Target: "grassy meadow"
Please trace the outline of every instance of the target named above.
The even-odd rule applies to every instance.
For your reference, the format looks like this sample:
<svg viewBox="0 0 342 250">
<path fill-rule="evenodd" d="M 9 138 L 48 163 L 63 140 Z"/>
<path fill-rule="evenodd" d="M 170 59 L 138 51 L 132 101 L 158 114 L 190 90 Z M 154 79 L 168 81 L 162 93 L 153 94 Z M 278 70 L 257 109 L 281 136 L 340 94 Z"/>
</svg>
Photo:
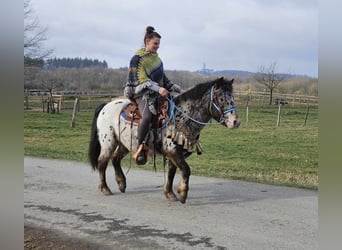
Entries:
<svg viewBox="0 0 342 250">
<path fill-rule="evenodd" d="M 215 124 L 206 126 L 201 133 L 201 141 L 203 149 L 203 155 L 192 155 L 187 159 L 193 175 L 199 175 L 249 181 L 314 189 L 318 189 L 318 107 L 310 107 L 305 127 L 304 122 L 306 115 L 306 106 L 298 107 L 293 107 L 289 105 L 282 106 L 280 123 L 277 128 L 278 105 L 261 107 L 249 107 L 248 125 L 246 121 L 246 107 L 241 107 L 237 110 L 241 118 L 241 125 L 239 129 L 229 130 L 220 125 Z M 81 110 L 77 115 L 75 128 L 71 128 L 71 111 L 63 111 L 59 113 L 51 114 L 40 112 L 24 111 L 24 149 L 25 155 L 87 162 L 87 154 L 93 111 Z M 157 159 L 157 171 L 163 171 L 162 158 Z M 152 158 L 143 168 L 153 170 Z M 128 156 L 123 161 L 123 167 L 129 167 L 130 163 Z M 133 162 L 131 167 L 138 167 Z"/>
</svg>

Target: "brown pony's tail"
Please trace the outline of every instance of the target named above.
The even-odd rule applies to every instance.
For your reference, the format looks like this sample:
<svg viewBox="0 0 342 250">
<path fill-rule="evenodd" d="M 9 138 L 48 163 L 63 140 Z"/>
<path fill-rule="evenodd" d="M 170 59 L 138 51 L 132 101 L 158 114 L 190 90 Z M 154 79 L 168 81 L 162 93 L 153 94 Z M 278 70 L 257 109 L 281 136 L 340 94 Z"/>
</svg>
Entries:
<svg viewBox="0 0 342 250">
<path fill-rule="evenodd" d="M 94 170 L 98 169 L 97 168 L 98 162 L 98 157 L 100 153 L 101 147 L 98 139 L 97 130 L 97 119 L 101 110 L 106 104 L 105 102 L 97 107 L 94 113 L 94 117 L 93 118 L 91 131 L 89 147 L 88 152 L 88 157 L 90 162 L 93 169 Z"/>
</svg>

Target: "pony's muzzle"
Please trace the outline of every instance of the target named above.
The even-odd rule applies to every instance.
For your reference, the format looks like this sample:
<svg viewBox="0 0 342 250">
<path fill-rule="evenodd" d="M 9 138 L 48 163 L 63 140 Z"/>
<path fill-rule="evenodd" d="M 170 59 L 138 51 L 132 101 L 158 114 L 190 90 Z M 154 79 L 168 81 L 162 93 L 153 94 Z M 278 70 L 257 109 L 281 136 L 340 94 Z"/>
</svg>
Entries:
<svg viewBox="0 0 342 250">
<path fill-rule="evenodd" d="M 233 129 L 238 128 L 240 125 L 240 119 L 236 113 L 234 111 L 234 113 L 226 115 L 225 124 L 228 127 L 226 128 Z"/>
</svg>

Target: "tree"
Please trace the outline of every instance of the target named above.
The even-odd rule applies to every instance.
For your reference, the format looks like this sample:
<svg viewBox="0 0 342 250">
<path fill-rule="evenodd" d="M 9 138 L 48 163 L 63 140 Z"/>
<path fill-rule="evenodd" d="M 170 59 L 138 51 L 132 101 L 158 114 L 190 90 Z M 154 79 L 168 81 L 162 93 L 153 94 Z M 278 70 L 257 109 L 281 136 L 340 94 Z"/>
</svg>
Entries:
<svg viewBox="0 0 342 250">
<path fill-rule="evenodd" d="M 41 62 L 45 58 L 52 54 L 53 50 L 49 49 L 48 50 L 43 48 L 43 42 L 47 40 L 46 36 L 47 28 L 40 25 L 39 20 L 34 14 L 34 12 L 30 2 L 30 0 L 24 0 L 24 66 L 35 66 Z"/>
<path fill-rule="evenodd" d="M 263 85 L 269 90 L 270 94 L 270 98 L 269 102 L 270 106 L 272 104 L 273 96 L 273 92 L 276 87 L 287 78 L 287 75 L 285 74 L 276 73 L 276 70 L 277 62 L 272 62 L 269 67 L 264 67 L 266 66 L 261 65 L 258 70 L 254 77 L 256 81 Z"/>
<path fill-rule="evenodd" d="M 48 109 L 49 111 L 50 109 L 52 113 L 55 113 L 55 108 L 54 104 L 53 91 L 59 89 L 63 89 L 64 87 L 62 80 L 58 75 L 57 72 L 53 71 L 42 70 L 39 75 L 39 78 L 41 82 L 42 89 L 44 89 L 48 91 L 49 92 Z"/>
</svg>

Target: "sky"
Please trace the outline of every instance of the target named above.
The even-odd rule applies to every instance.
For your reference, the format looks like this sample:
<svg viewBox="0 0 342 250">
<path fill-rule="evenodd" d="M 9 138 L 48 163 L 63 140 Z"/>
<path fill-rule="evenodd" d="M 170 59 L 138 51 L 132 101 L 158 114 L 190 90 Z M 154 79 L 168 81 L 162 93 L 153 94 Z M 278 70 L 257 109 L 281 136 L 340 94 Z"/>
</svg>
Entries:
<svg viewBox="0 0 342 250">
<path fill-rule="evenodd" d="M 105 60 L 110 68 L 128 67 L 129 62 L 135 51 L 143 46 L 143 39 L 146 27 L 151 24 L 162 37 L 158 52 L 166 70 L 184 70 L 193 71 L 200 70 L 205 63 L 207 69 L 222 70 L 246 70 L 254 73 L 262 66 L 267 67 L 276 62 L 276 72 L 313 76 L 318 77 L 318 0 L 196 0 L 171 1 L 167 0 L 138 0 L 134 1 L 116 0 L 31 0 L 31 5 L 42 26 L 48 28 L 47 39 L 44 44 L 46 48 L 55 50 L 52 57 L 76 57 L 92 59 Z"/>
</svg>

